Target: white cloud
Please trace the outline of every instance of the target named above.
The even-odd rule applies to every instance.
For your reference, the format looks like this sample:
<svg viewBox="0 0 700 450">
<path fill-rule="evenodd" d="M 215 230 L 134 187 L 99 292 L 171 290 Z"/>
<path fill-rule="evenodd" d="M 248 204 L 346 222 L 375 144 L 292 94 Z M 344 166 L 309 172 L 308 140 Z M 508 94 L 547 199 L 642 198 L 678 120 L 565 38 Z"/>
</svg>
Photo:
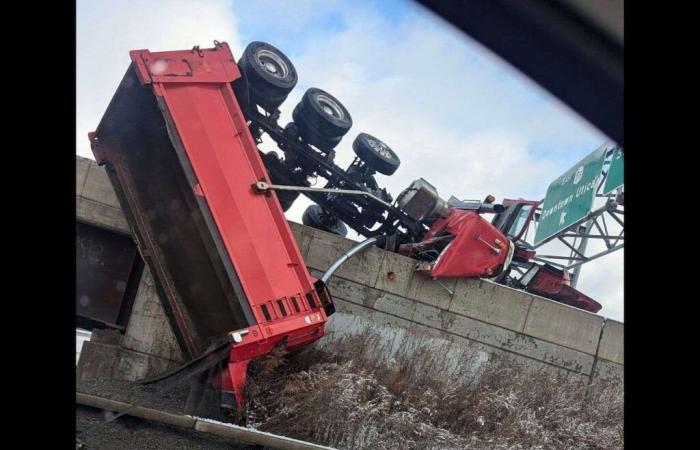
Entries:
<svg viewBox="0 0 700 450">
<path fill-rule="evenodd" d="M 203 0 L 199 1 L 173 0 L 105 1 L 77 0 L 76 75 L 76 106 L 77 110 L 76 153 L 82 156 L 93 158 L 86 134 L 95 129 L 120 81 L 130 64 L 129 51 L 136 49 L 148 49 L 152 51 L 187 49 L 197 45 L 204 47 L 213 47 L 213 40 L 226 41 L 238 55 L 241 51 L 236 23 L 230 0 Z"/>
<path fill-rule="evenodd" d="M 624 260 L 624 250 L 619 250 L 615 252 L 604 256 L 583 266 L 580 275 L 580 281 L 576 288 L 600 302 L 603 306 L 599 314 L 616 320 L 623 321 L 624 315 L 624 306 L 623 302 L 624 296 L 623 284 Z"/>
<path fill-rule="evenodd" d="M 353 156 L 350 144 L 357 133 L 364 130 L 385 140 L 402 157 L 403 165 L 392 178 L 383 180 L 395 194 L 417 176 L 426 177 L 446 195 L 452 194 L 478 198 L 488 193 L 512 196 L 541 196 L 546 188 L 547 178 L 556 178 L 558 172 L 556 161 L 537 158 L 531 144 L 547 134 L 549 144 L 555 146 L 566 139 L 568 146 L 578 134 L 584 137 L 580 151 L 584 152 L 603 138 L 546 94 L 538 92 L 533 84 L 521 76 L 507 75 L 507 68 L 492 56 L 451 31 L 440 28 L 435 20 L 423 18 L 392 25 L 377 15 L 360 11 L 347 12 L 344 30 L 312 41 L 294 60 L 301 80 L 283 108 L 283 119 L 290 120 L 291 110 L 306 88 L 313 86 L 327 90 L 339 98 L 349 110 L 354 120 L 353 129 L 338 148 L 338 160 L 341 165 L 349 163 Z"/>
<path fill-rule="evenodd" d="M 259 24 L 260 34 L 266 34 L 280 32 L 291 34 L 297 34 L 307 32 L 306 27 L 315 20 L 322 19 L 330 11 L 347 6 L 347 2 L 339 0 L 296 0 L 285 2 L 277 0 L 233 0 L 233 9 L 242 19 Z"/>
<path fill-rule="evenodd" d="M 299 84 L 283 107 L 282 120 L 291 120 L 291 111 L 307 87 L 320 87 L 338 97 L 350 111 L 354 121 L 354 127 L 337 149 L 338 165 L 345 166 L 354 158 L 350 143 L 357 133 L 366 131 L 384 140 L 402 157 L 402 166 L 393 177 L 379 176 L 380 182 L 396 195 L 415 178 L 424 177 L 434 184 L 445 198 L 452 194 L 464 198 L 481 198 L 490 193 L 500 197 L 541 199 L 549 182 L 604 141 L 605 137 L 550 95 L 520 75 L 511 73 L 496 57 L 448 29 L 440 28 L 434 19 L 422 18 L 393 25 L 360 8 L 346 14 L 343 30 L 312 41 L 292 59 L 299 73 Z M 578 288 L 603 304 L 602 314 L 620 320 L 623 314 L 622 269 L 623 250 L 583 266 Z M 298 221 L 309 201 L 300 198 L 287 215 Z M 547 145 L 547 157 L 538 156 L 538 145 Z M 283 49 L 285 43 L 272 43 Z M 600 243 L 590 243 L 590 250 Z"/>
</svg>

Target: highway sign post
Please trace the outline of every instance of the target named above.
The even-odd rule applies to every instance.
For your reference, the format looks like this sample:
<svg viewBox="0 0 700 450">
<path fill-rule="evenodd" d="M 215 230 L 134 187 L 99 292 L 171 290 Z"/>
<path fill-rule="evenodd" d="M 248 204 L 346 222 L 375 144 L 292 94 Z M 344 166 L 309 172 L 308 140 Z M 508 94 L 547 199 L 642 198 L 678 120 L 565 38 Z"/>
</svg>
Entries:
<svg viewBox="0 0 700 450">
<path fill-rule="evenodd" d="M 606 146 L 602 146 L 574 166 L 549 185 L 544 201 L 534 241 L 535 247 L 585 217 L 591 212 L 594 200 L 607 150 Z"/>
</svg>

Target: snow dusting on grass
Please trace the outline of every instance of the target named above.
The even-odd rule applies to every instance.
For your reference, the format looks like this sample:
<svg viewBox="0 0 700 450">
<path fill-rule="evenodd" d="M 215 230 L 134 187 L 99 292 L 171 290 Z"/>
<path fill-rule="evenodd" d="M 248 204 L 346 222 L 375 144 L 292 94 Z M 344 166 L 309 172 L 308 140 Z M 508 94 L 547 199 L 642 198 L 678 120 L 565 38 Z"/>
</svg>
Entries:
<svg viewBox="0 0 700 450">
<path fill-rule="evenodd" d="M 274 362 L 252 363 L 248 389 L 250 427 L 341 449 L 565 449 L 623 449 L 623 399 L 621 386 L 602 383 L 587 388 L 586 379 L 577 374 L 565 375 L 527 369 L 510 362 L 492 358 L 475 369 L 467 354 L 458 370 L 445 374 L 443 354 L 431 347 L 398 352 L 391 358 L 377 348 L 380 341 L 371 331 L 334 341 L 329 347 L 306 349 L 298 353 L 277 356 Z"/>
</svg>

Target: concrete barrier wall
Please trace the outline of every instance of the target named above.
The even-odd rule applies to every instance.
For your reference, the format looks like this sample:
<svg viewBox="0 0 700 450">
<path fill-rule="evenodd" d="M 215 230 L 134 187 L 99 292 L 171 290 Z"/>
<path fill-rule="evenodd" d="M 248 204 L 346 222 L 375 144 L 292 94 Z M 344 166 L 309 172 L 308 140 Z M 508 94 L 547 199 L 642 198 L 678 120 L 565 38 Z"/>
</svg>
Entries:
<svg viewBox="0 0 700 450">
<path fill-rule="evenodd" d="M 606 378 L 622 378 L 624 324 L 597 315 L 481 279 L 433 280 L 414 270 L 415 260 L 373 247 L 346 263 L 331 279 L 329 286 L 339 311 L 370 319 L 374 323 L 414 330 L 489 353 L 493 353 L 535 366 L 546 365 L 585 376 L 600 375 Z M 319 276 L 335 258 L 354 244 L 351 240 L 290 222 L 307 264 L 314 275 Z M 330 319 L 329 331 L 333 332 L 334 318 Z"/>
<path fill-rule="evenodd" d="M 77 217 L 80 221 L 125 234 L 131 234 L 131 229 L 122 212 L 116 195 L 103 167 L 98 166 L 94 160 L 76 156 L 76 210 Z"/>
<path fill-rule="evenodd" d="M 347 314 L 381 325 L 418 331 L 459 346 L 470 346 L 488 354 L 496 354 L 536 366 L 544 366 L 592 378 L 601 377 L 622 379 L 624 362 L 623 338 L 625 329 L 622 323 L 481 279 L 433 280 L 414 270 L 415 260 L 373 247 L 356 256 L 339 269 L 328 284 L 340 314 L 332 317 L 328 327 L 329 333 L 343 333 L 352 321 L 339 319 Z M 129 229 L 104 171 L 91 160 L 76 157 L 78 220 L 124 233 Z M 123 344 L 135 351 L 159 355 L 174 361 L 181 357 L 168 342 L 174 338 L 166 323 L 154 311 L 153 292 L 137 296 Z M 308 267 L 317 277 L 341 254 L 354 244 L 351 240 L 290 222 L 291 227 Z M 149 342 L 145 334 L 153 335 L 162 343 Z"/>
<path fill-rule="evenodd" d="M 78 383 L 86 378 L 116 376 L 130 380 L 142 379 L 179 365 L 184 359 L 157 295 L 149 269 L 145 267 L 137 291 L 129 320 L 123 335 L 116 337 L 112 334 L 102 333 L 94 334 L 90 341 L 85 342 L 78 366 L 77 377 Z M 104 168 L 97 165 L 96 161 L 76 156 L 76 214 L 79 221 L 122 234 L 131 235 L 131 229 L 125 218 Z"/>
</svg>

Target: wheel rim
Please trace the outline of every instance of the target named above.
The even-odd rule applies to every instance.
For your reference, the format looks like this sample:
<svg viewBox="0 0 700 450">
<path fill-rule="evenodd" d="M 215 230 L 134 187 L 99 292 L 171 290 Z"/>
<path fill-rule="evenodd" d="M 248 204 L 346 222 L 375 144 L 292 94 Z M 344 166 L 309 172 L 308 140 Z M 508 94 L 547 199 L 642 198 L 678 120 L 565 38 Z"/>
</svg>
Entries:
<svg viewBox="0 0 700 450">
<path fill-rule="evenodd" d="M 387 159 L 393 159 L 393 155 L 386 145 L 382 142 L 378 140 L 374 139 L 368 139 L 368 145 L 377 153 Z"/>
<path fill-rule="evenodd" d="M 287 77 L 289 73 L 289 69 L 287 65 L 279 55 L 267 49 L 261 49 L 256 54 L 256 58 L 260 66 L 265 69 L 266 72 L 277 78 L 283 79 Z"/>
<path fill-rule="evenodd" d="M 345 115 L 341 107 L 337 103 L 327 96 L 319 93 L 316 97 L 316 101 L 323 110 L 329 115 L 337 119 L 345 120 Z"/>
</svg>

